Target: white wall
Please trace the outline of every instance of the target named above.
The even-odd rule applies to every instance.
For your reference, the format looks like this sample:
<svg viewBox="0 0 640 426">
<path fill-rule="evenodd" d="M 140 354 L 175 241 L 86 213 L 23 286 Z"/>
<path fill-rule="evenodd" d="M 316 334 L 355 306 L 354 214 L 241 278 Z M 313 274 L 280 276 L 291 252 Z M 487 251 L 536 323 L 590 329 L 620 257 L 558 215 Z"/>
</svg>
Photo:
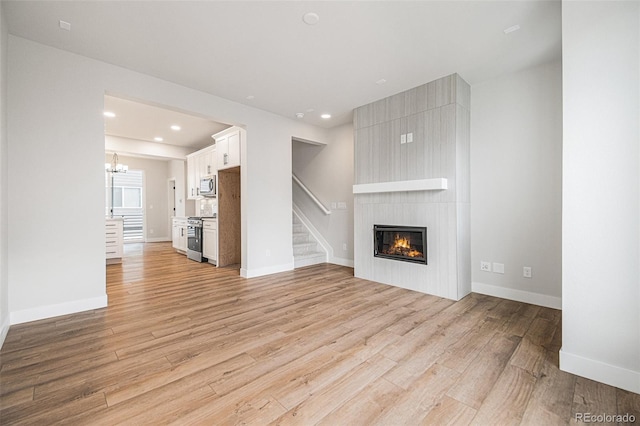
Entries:
<svg viewBox="0 0 640 426">
<path fill-rule="evenodd" d="M 8 160 L 7 153 L 8 149 L 7 136 L 6 104 L 7 84 L 7 41 L 8 37 L 4 15 L 0 6 L 0 346 L 1 348 L 9 328 L 10 318 L 9 319 L 8 272 L 8 205 L 7 201 L 8 195 Z"/>
<path fill-rule="evenodd" d="M 143 197 L 145 216 L 145 241 L 151 242 L 166 241 L 171 241 L 170 224 L 168 206 L 168 180 L 170 176 L 169 161 L 137 157 L 131 157 L 118 154 L 120 163 L 127 165 L 130 170 L 142 170 L 144 173 L 144 197 Z M 105 157 L 105 163 L 111 162 L 112 155 L 108 154 Z"/>
<path fill-rule="evenodd" d="M 326 130 L 255 109 L 165 81 L 108 64 L 52 48 L 14 36 L 9 36 L 8 149 L 11 160 L 8 169 L 9 187 L 8 192 L 9 214 L 8 234 L 9 306 L 12 324 L 102 306 L 106 303 L 104 252 L 104 193 L 95 189 L 102 186 L 104 169 L 104 128 L 102 112 L 105 93 L 129 97 L 192 112 L 216 121 L 244 125 L 248 136 L 242 147 L 243 195 L 242 199 L 243 245 L 242 273 L 247 277 L 293 268 L 291 239 L 291 140 L 292 136 L 321 141 L 326 139 Z M 25 182 L 52 182 L 48 191 L 39 195 L 35 208 L 26 208 Z M 68 209 L 81 198 L 83 209 Z M 52 163 L 64 164 L 68 167 L 52 168 Z M 271 248 L 271 257 L 264 251 L 267 246 Z"/>
<path fill-rule="evenodd" d="M 323 236 L 331 246 L 333 250 L 333 258 L 329 258 L 330 262 L 344 265 L 353 266 L 353 195 L 352 191 L 354 162 L 353 161 L 353 125 L 350 123 L 330 130 L 326 145 L 314 145 L 302 142 L 294 141 L 292 147 L 292 162 L 293 171 L 296 175 L 326 207 L 333 211 L 330 215 L 325 215 L 296 184 L 293 184 L 294 200 L 298 206 Z M 338 202 L 346 202 L 346 209 L 332 208 L 332 203 L 336 203 L 336 208 Z M 346 243 L 346 250 L 342 247 Z"/>
<path fill-rule="evenodd" d="M 523 71 L 502 76 L 473 86 L 471 100 L 471 239 L 473 291 L 556 308 L 561 308 L 561 242 L 562 162 L 562 64 L 558 61 Z M 480 271 L 480 261 L 504 263 L 505 274 Z M 523 278 L 523 266 L 532 267 L 532 278 Z"/>
<path fill-rule="evenodd" d="M 640 104 L 640 2 L 574 2 L 563 2 L 563 138 L 563 343 L 559 366 L 564 370 L 640 394 L 640 169 L 639 130 Z"/>
</svg>

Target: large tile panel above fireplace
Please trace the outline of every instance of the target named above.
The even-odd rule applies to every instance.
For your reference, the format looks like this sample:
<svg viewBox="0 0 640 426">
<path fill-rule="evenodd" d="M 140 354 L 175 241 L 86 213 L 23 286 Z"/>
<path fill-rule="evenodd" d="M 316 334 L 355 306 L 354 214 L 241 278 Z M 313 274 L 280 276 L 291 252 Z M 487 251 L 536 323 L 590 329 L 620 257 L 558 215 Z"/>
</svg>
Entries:
<svg viewBox="0 0 640 426">
<path fill-rule="evenodd" d="M 469 130 L 470 86 L 455 74 L 355 109 L 354 117 L 355 142 L 354 229 L 354 268 L 357 277 L 457 300 L 471 292 L 471 277 L 469 229 Z M 425 262 L 407 261 L 396 256 L 376 256 L 376 237 L 373 227 L 377 225 L 425 228 L 426 241 L 409 241 L 410 237 L 397 235 L 408 252 L 424 249 L 426 256 Z"/>
</svg>

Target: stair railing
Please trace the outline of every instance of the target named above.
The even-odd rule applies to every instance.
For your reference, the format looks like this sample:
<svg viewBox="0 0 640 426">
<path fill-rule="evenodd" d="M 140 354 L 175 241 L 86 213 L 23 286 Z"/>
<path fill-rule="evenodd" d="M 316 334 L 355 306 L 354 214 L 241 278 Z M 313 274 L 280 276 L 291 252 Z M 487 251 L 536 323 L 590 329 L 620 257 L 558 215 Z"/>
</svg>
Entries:
<svg viewBox="0 0 640 426">
<path fill-rule="evenodd" d="M 314 194 L 305 186 L 295 174 L 292 174 L 292 178 L 294 182 L 298 184 L 299 186 L 323 212 L 326 216 L 327 215 L 331 214 L 331 210 L 330 210 L 324 206 Z"/>
</svg>

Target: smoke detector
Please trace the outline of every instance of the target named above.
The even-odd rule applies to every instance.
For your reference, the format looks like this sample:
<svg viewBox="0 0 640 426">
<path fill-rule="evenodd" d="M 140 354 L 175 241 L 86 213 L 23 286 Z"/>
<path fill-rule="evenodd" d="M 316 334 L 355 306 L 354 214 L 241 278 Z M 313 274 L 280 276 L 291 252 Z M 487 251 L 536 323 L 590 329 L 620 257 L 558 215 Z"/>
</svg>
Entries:
<svg viewBox="0 0 640 426">
<path fill-rule="evenodd" d="M 311 25 L 316 25 L 319 21 L 320 19 L 318 13 L 309 12 L 303 15 L 303 20 L 306 24 Z"/>
</svg>

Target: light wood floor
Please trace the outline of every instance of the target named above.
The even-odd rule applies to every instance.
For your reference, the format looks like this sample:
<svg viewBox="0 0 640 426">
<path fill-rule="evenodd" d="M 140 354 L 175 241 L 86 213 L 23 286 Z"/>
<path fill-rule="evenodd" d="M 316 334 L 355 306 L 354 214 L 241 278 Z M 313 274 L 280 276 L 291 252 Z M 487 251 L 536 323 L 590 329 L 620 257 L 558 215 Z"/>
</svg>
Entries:
<svg viewBox="0 0 640 426">
<path fill-rule="evenodd" d="M 558 371 L 558 352 L 560 345 L 560 311 L 474 294 L 456 302 L 354 278 L 352 269 L 331 265 L 321 265 L 252 280 L 240 279 L 237 270 L 216 268 L 190 261 L 173 251 L 167 243 L 130 246 L 123 264 L 107 266 L 109 308 L 11 327 L 0 355 L 0 424 L 130 424 L 293 424 L 308 425 L 525 424 L 542 425 L 571 423 L 577 413 L 635 414 L 640 419 L 640 396 Z"/>
</svg>

